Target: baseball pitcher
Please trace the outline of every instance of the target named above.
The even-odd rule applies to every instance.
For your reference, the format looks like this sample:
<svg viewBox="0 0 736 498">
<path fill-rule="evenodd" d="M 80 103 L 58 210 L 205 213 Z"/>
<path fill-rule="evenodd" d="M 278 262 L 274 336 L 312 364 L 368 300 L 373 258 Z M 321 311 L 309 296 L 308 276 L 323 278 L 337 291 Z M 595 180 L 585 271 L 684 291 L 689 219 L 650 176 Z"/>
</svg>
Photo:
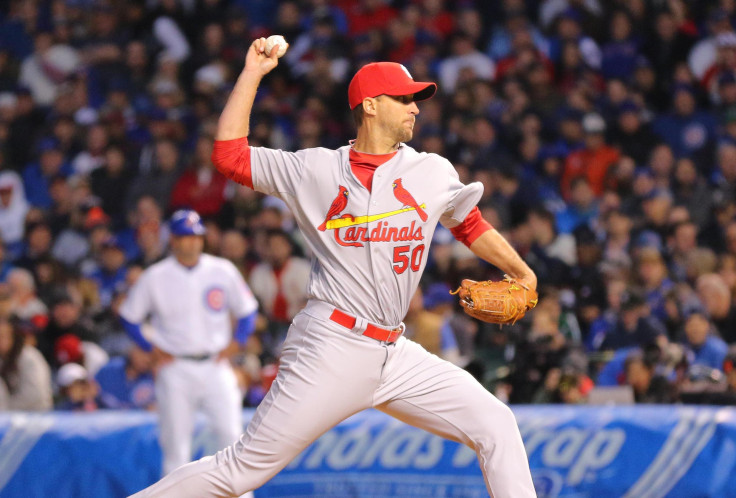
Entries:
<svg viewBox="0 0 736 498">
<path fill-rule="evenodd" d="M 360 68 L 349 85 L 348 99 L 357 127 L 356 140 L 336 150 L 318 148 L 289 152 L 249 146 L 247 138 L 251 110 L 260 80 L 278 64 L 276 47 L 266 54 L 265 39 L 254 40 L 247 55 L 244 68 L 220 117 L 212 161 L 224 175 L 257 191 L 279 197 L 289 205 L 314 257 L 305 309 L 294 318 L 284 344 L 279 374 L 240 440 L 215 455 L 184 466 L 135 496 L 148 497 L 233 497 L 261 486 L 325 431 L 356 412 L 373 407 L 414 426 L 467 445 L 476 451 L 490 496 L 521 498 L 536 496 L 523 443 L 512 411 L 461 369 L 429 353 L 403 336 L 402 321 L 426 264 L 431 239 L 438 222 L 447 227 L 477 255 L 507 272 L 513 288 L 521 286 L 531 298 L 521 309 L 531 309 L 537 277 L 502 236 L 482 218 L 476 205 L 482 194 L 481 183 L 462 185 L 452 165 L 440 156 L 418 152 L 408 146 L 419 110 L 416 102 L 430 98 L 437 91 L 434 83 L 414 81 L 405 67 L 395 63 L 373 63 Z M 474 307 L 470 291 L 460 293 L 467 310 Z"/>
</svg>

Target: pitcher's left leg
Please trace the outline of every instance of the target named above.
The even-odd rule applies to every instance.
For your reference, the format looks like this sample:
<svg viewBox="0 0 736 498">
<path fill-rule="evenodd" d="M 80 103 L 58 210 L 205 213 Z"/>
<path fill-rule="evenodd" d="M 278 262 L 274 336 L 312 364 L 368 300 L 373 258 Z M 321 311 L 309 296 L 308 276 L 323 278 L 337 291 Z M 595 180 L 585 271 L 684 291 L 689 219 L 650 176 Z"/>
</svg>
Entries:
<svg viewBox="0 0 736 498">
<path fill-rule="evenodd" d="M 536 497 L 527 457 L 514 415 L 509 408 L 490 393 L 467 372 L 427 352 L 418 344 L 402 338 L 393 348 L 384 370 L 384 379 L 375 396 L 376 408 L 407 423 L 446 438 L 466 444 L 476 451 L 489 494 L 494 498 L 521 498 Z"/>
</svg>

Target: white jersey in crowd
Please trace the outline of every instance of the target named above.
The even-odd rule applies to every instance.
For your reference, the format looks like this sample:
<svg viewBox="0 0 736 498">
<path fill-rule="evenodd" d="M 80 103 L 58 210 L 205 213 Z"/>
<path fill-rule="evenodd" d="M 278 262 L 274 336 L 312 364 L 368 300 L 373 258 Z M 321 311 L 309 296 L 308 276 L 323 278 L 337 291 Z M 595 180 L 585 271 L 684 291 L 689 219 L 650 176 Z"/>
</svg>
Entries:
<svg viewBox="0 0 736 498">
<path fill-rule="evenodd" d="M 280 275 L 280 285 L 271 265 L 267 263 L 261 263 L 254 267 L 249 276 L 249 282 L 253 291 L 257 296 L 266 314 L 270 316 L 273 312 L 276 298 L 280 289 L 287 303 L 287 313 L 289 321 L 306 305 L 306 293 L 310 272 L 310 265 L 308 261 L 298 257 L 290 257 L 282 269 Z"/>
<path fill-rule="evenodd" d="M 145 270 L 131 290 L 120 311 L 121 317 L 133 323 L 141 323 L 150 315 L 154 333 L 149 339 L 158 348 L 173 355 L 191 355 L 216 354 L 225 348 L 232 339 L 232 326 L 231 315 L 241 319 L 257 310 L 257 302 L 234 265 L 229 260 L 202 253 L 198 264 L 191 268 L 184 267 L 172 255 Z"/>
<path fill-rule="evenodd" d="M 402 143 L 396 154 L 375 171 L 370 192 L 353 174 L 349 161 L 350 145 L 335 150 L 314 148 L 291 152 L 251 146 L 251 172 L 254 189 L 283 199 L 290 208 L 315 258 L 308 290 L 309 297 L 326 302 L 342 310 L 390 328 L 397 327 L 405 316 L 427 261 L 428 250 L 437 222 L 451 229 L 462 222 L 482 196 L 483 188 L 479 181 L 465 186 L 450 162 L 437 154 L 420 153 Z"/>
</svg>

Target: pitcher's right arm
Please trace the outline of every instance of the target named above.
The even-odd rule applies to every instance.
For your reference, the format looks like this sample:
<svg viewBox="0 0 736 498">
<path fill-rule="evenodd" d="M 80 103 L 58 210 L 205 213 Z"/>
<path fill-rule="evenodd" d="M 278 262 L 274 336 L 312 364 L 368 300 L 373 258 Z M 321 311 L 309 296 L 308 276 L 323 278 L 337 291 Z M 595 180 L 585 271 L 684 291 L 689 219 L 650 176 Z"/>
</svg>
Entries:
<svg viewBox="0 0 736 498">
<path fill-rule="evenodd" d="M 219 141 L 238 139 L 247 137 L 249 130 L 250 117 L 257 89 L 262 78 L 278 65 L 278 58 L 276 54 L 279 46 L 272 47 L 271 55 L 265 53 L 266 38 L 259 38 L 252 43 L 247 54 L 244 67 L 238 78 L 219 119 L 215 139 Z"/>
<path fill-rule="evenodd" d="M 277 66 L 278 62 L 276 54 L 278 47 L 274 47 L 270 55 L 265 54 L 265 39 L 261 38 L 254 41 L 249 49 L 243 69 L 220 116 L 213 146 L 212 161 L 217 170 L 231 180 L 263 193 L 283 198 L 287 196 L 293 197 L 299 184 L 304 160 L 296 153 L 262 147 L 250 147 L 247 136 L 249 132 L 250 116 L 259 84 L 264 76 Z"/>
</svg>

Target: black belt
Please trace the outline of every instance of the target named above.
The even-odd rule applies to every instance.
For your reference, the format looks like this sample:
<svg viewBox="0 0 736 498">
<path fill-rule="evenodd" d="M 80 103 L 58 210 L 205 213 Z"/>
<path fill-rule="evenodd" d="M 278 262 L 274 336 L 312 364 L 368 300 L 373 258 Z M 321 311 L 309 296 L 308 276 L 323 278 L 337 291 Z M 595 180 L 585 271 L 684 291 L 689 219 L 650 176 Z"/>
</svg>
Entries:
<svg viewBox="0 0 736 498">
<path fill-rule="evenodd" d="M 177 355 L 176 358 L 180 359 L 196 361 L 204 361 L 212 359 L 217 355 L 215 354 L 200 354 L 198 355 Z"/>
</svg>

